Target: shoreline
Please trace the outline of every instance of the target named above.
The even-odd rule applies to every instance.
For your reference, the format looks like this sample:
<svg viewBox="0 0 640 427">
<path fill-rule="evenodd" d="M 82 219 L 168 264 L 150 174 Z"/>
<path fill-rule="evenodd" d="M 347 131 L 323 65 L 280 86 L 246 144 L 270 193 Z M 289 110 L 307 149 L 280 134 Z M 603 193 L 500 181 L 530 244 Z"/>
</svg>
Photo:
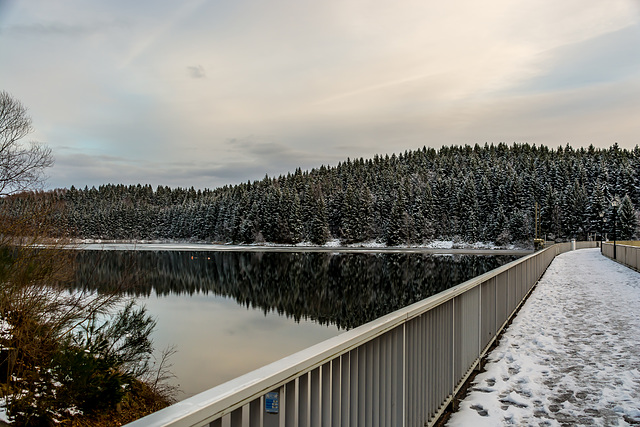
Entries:
<svg viewBox="0 0 640 427">
<path fill-rule="evenodd" d="M 340 253 L 415 253 L 449 255 L 456 254 L 485 255 L 525 255 L 533 252 L 533 250 L 517 248 L 496 248 L 482 247 L 452 248 L 417 246 L 413 247 L 409 246 L 396 247 L 378 246 L 323 246 L 263 245 L 238 245 L 195 243 L 170 243 L 126 242 L 103 241 L 95 243 L 78 242 L 74 245 L 67 246 L 68 249 L 81 250 L 118 250 L 141 251 L 192 251 L 215 252 L 317 252 Z"/>
</svg>

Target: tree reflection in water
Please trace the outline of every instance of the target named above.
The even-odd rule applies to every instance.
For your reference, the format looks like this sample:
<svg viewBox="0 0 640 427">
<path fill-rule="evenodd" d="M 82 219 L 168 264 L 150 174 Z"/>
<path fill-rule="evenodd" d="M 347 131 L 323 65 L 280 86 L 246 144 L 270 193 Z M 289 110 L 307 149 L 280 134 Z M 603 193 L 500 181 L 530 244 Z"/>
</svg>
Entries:
<svg viewBox="0 0 640 427">
<path fill-rule="evenodd" d="M 240 304 L 267 312 L 276 311 L 298 321 L 304 317 L 322 324 L 334 324 L 343 329 L 350 329 L 442 291 L 513 260 L 518 256 L 455 255 L 439 256 L 411 253 L 382 253 L 372 254 L 299 252 L 295 253 L 267 252 L 189 252 L 167 251 L 83 251 L 78 254 L 78 267 L 75 286 L 101 291 L 114 289 L 122 283 L 128 283 L 124 292 L 137 296 L 180 294 L 210 293 L 234 298 Z"/>
</svg>

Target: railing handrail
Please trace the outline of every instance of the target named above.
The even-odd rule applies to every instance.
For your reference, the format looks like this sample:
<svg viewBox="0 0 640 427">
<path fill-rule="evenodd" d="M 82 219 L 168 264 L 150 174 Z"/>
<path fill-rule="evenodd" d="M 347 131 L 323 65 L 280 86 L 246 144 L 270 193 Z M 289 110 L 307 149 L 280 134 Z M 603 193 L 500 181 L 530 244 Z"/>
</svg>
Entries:
<svg viewBox="0 0 640 427">
<path fill-rule="evenodd" d="M 626 247 L 635 248 L 639 248 L 639 246 L 634 245 L 630 245 L 618 242 L 616 242 L 615 246 Z M 603 245 L 607 245 L 614 246 L 614 245 L 613 241 L 603 241 L 602 243 Z"/>
<path fill-rule="evenodd" d="M 343 354 L 374 339 L 398 326 L 435 308 L 521 264 L 534 257 L 543 257 L 549 251 L 554 252 L 553 256 L 568 250 L 570 243 L 555 245 L 530 254 L 427 298 L 312 346 L 220 385 L 179 402 L 169 407 L 129 424 L 132 427 L 167 425 L 174 427 L 202 425 L 228 414 L 270 391 L 275 389 Z"/>
</svg>

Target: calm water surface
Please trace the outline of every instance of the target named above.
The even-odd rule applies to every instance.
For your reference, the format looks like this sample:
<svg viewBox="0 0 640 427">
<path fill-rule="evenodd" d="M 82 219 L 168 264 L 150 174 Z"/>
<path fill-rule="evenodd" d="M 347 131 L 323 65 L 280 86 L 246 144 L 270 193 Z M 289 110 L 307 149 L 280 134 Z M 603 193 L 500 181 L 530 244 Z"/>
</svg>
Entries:
<svg viewBox="0 0 640 427">
<path fill-rule="evenodd" d="M 178 398 L 182 399 L 217 385 L 331 337 L 434 294 L 513 260 L 518 256 L 453 255 L 440 256 L 412 253 L 348 253 L 205 252 L 143 251 L 86 251 L 80 253 L 76 286 L 95 290 L 116 289 L 136 297 L 158 321 L 153 340 L 158 350 L 174 344 L 179 352 L 171 359 L 176 380 L 183 392 Z"/>
</svg>

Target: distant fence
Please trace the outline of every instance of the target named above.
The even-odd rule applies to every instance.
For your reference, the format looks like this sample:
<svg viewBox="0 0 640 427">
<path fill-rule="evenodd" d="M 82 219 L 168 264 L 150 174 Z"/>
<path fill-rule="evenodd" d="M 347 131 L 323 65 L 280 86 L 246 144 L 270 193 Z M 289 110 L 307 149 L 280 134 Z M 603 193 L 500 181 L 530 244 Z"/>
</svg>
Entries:
<svg viewBox="0 0 640 427">
<path fill-rule="evenodd" d="M 615 260 L 637 271 L 640 271 L 640 247 L 636 245 L 635 246 L 624 244 L 615 244 L 615 254 L 616 252 Z M 604 255 L 614 260 L 614 243 L 604 242 L 602 246 L 602 251 Z"/>
<path fill-rule="evenodd" d="M 173 405 L 130 424 L 131 427 L 156 426 L 351 426 L 417 426 L 432 425 L 444 411 L 504 327 L 557 254 L 572 250 L 572 242 L 555 245 L 512 262 L 424 300 L 392 313 Z M 576 242 L 574 248 L 596 247 L 596 242 Z"/>
</svg>

